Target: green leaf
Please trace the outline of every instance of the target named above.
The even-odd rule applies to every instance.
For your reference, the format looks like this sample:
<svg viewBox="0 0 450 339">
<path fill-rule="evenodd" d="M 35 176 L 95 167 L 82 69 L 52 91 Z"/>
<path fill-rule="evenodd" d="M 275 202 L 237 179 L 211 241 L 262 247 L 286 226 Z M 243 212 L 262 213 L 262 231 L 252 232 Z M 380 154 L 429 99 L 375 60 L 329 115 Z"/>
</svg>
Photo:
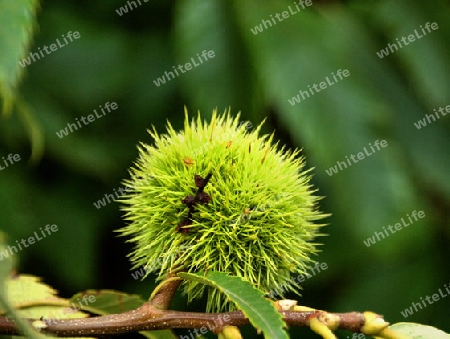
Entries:
<svg viewBox="0 0 450 339">
<path fill-rule="evenodd" d="M 61 298 L 56 295 L 57 291 L 51 287 L 41 282 L 39 277 L 28 275 L 19 275 L 8 279 L 6 282 L 8 300 L 15 311 L 16 316 L 22 318 L 40 319 L 42 317 L 48 320 L 55 320 L 77 318 L 83 318 L 88 317 L 88 314 L 81 312 L 77 304 L 71 302 L 67 299 Z M 32 325 L 36 328 L 45 328 L 46 324 L 40 320 L 35 320 Z M 53 337 L 47 335 L 42 337 Z"/>
<path fill-rule="evenodd" d="M 0 56 L 0 97 L 4 98 L 2 111 L 7 114 L 11 111 L 15 98 L 15 90 L 24 69 L 19 63 L 25 56 L 28 51 L 28 46 L 30 42 L 34 25 L 36 11 L 38 4 L 38 0 L 17 0 L 13 1 L 0 1 L 0 21 L 2 24 L 0 31 L 0 45 L 2 49 Z"/>
<path fill-rule="evenodd" d="M 70 302 L 75 303 L 83 310 L 88 311 L 95 314 L 102 315 L 114 314 L 121 313 L 138 308 L 144 304 L 145 300 L 138 295 L 134 295 L 112 290 L 88 290 L 86 291 L 75 294 L 70 300 Z M 95 301 L 91 303 L 85 301 L 90 299 L 88 297 L 94 297 Z"/>
<path fill-rule="evenodd" d="M 3 98 L 3 106 L 0 110 L 5 116 L 9 115 L 14 107 L 17 106 L 22 122 L 26 129 L 32 144 L 32 152 L 30 161 L 36 163 L 42 156 L 44 148 L 44 140 L 43 133 L 36 119 L 32 113 L 30 108 L 18 98 L 16 91 L 21 76 L 26 66 L 24 60 L 28 52 L 35 22 L 35 16 L 39 4 L 38 0 L 18 0 L 14 1 L 0 1 L 0 21 L 2 24 L 0 31 L 0 46 L 2 46 L 2 52 L 0 55 L 0 98 Z"/>
<path fill-rule="evenodd" d="M 398 332 L 409 336 L 413 339 L 449 339 L 450 335 L 434 327 L 419 324 L 415 323 L 410 323 L 404 322 L 402 323 L 397 323 L 389 327 L 389 328 Z"/>
<path fill-rule="evenodd" d="M 252 79 L 256 77 L 245 46 L 240 33 L 237 29 L 231 3 L 218 0 L 205 2 L 201 0 L 178 1 L 174 11 L 174 35 L 177 42 L 175 46 L 176 60 L 175 64 L 184 64 L 191 61 L 191 58 L 197 58 L 197 53 L 201 54 L 203 50 L 214 51 L 214 57 L 207 60 L 198 67 L 190 70 L 188 74 L 182 74 L 175 80 L 180 82 L 182 94 L 188 99 L 188 107 L 198 107 L 199 111 L 207 112 L 218 106 L 219 111 L 228 107 L 246 112 L 255 111 L 257 107 L 252 107 L 253 102 L 248 100 L 258 90 L 253 82 L 241 81 L 247 78 Z M 205 30 L 209 34 L 204 34 Z"/>
<path fill-rule="evenodd" d="M 74 308 L 71 308 L 71 312 L 65 312 L 71 306 L 68 300 L 57 296 L 57 291 L 51 287 L 41 282 L 40 278 L 29 275 L 19 275 L 8 279 L 6 282 L 8 299 L 11 305 L 17 310 L 17 314 L 23 318 L 33 318 L 38 319 L 42 317 L 49 319 L 61 319 L 86 317 L 87 315 L 81 312 L 75 312 Z"/>
<path fill-rule="evenodd" d="M 263 293 L 255 288 L 249 283 L 243 280 L 239 277 L 233 277 L 221 272 L 209 272 L 205 275 L 197 273 L 182 273 L 177 274 L 182 278 L 203 283 L 217 288 L 227 295 L 248 318 L 253 326 L 264 333 L 265 338 L 288 338 L 286 331 L 283 330 L 284 324 L 281 314 L 277 311 L 273 303 L 265 299 Z"/>
<path fill-rule="evenodd" d="M 19 99 L 18 99 L 16 104 L 18 113 L 23 125 L 27 132 L 29 138 L 31 142 L 31 152 L 30 163 L 36 164 L 43 156 L 45 140 L 43 131 L 37 120 L 31 107 L 29 107 L 26 103 Z"/>
<path fill-rule="evenodd" d="M 81 309 L 95 314 L 102 315 L 114 314 L 121 313 L 135 309 L 143 305 L 145 300 L 138 295 L 127 294 L 125 293 L 112 290 L 87 290 L 87 291 L 75 294 L 70 300 L 70 302 L 75 304 Z M 173 339 L 177 338 L 171 330 L 158 330 L 154 331 L 141 331 L 139 333 L 148 338 L 153 339 Z M 96 300 L 91 303 L 85 302 L 92 299 L 93 296 Z"/>
<path fill-rule="evenodd" d="M 18 313 L 11 306 L 8 301 L 8 287 L 7 280 L 12 270 L 13 266 L 13 260 L 12 256 L 7 255 L 5 258 L 4 253 L 8 252 L 4 241 L 5 237 L 4 233 L 0 232 L 0 299 L 0 308 L 4 309 L 10 318 L 16 323 L 20 330 L 27 338 L 36 339 L 42 339 L 47 337 L 37 332 L 32 330 L 28 323 L 21 319 Z"/>
<path fill-rule="evenodd" d="M 0 294 L 2 297 L 5 293 L 5 281 L 8 277 L 11 272 L 14 265 L 13 258 L 13 257 L 8 255 L 4 256 L 4 253 L 8 253 L 8 250 L 5 243 L 5 234 L 2 232 L 0 232 Z"/>
<path fill-rule="evenodd" d="M 178 339 L 178 337 L 170 330 L 157 330 L 153 331 L 144 331 L 138 332 L 147 338 L 152 339 Z"/>
</svg>

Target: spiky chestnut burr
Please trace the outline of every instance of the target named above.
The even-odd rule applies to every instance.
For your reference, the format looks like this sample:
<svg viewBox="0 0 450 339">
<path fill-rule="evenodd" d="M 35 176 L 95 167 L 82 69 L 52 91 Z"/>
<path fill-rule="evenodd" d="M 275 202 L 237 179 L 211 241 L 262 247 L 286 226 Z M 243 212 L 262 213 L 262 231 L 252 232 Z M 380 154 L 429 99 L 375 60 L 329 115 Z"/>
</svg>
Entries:
<svg viewBox="0 0 450 339">
<path fill-rule="evenodd" d="M 154 140 L 153 146 L 142 143 L 139 148 L 139 158 L 130 171 L 131 178 L 125 181 L 126 193 L 121 200 L 128 225 L 118 231 L 123 235 L 131 237 L 130 241 L 135 243 L 135 249 L 130 255 L 135 268 L 145 266 L 148 273 L 156 273 L 160 280 L 173 270 L 184 270 L 191 272 L 219 271 L 242 277 L 263 291 L 270 292 L 282 286 L 284 291 L 296 291 L 299 287 L 292 275 L 304 274 L 313 261 L 310 256 L 318 251 L 314 240 L 323 225 L 315 222 L 327 216 L 317 210 L 317 203 L 320 198 L 315 196 L 310 183 L 309 170 L 304 171 L 303 158 L 298 156 L 300 150 L 288 151 L 273 142 L 273 135 L 260 136 L 262 124 L 252 131 L 247 130 L 246 125 L 239 124 L 239 114 L 233 118 L 228 111 L 221 115 L 214 111 L 210 122 L 202 121 L 200 115 L 190 122 L 186 111 L 184 129 L 178 132 L 168 123 L 167 134 L 160 135 L 154 130 L 149 132 Z M 234 308 L 218 290 L 193 282 L 184 282 L 182 286 L 190 301 L 208 292 L 207 311 L 218 311 Z"/>
</svg>

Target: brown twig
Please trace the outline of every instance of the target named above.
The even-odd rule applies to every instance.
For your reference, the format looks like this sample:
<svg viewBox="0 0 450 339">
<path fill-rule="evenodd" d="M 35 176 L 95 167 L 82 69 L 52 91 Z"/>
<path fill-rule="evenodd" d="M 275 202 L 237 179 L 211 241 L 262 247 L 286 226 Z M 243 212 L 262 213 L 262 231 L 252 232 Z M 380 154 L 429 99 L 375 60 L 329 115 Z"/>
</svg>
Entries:
<svg viewBox="0 0 450 339">
<path fill-rule="evenodd" d="M 182 278 L 177 277 L 176 273 L 169 273 L 165 279 L 157 288 L 154 292 L 149 299 L 150 305 L 160 310 L 167 310 L 169 307 L 175 293 L 182 281 Z"/>
<path fill-rule="evenodd" d="M 85 318 L 55 320 L 57 319 L 26 319 L 36 328 L 43 332 L 61 337 L 77 337 L 113 335 L 150 330 L 159 330 L 180 328 L 204 330 L 219 333 L 225 325 L 234 326 L 243 326 L 251 323 L 241 311 L 218 313 L 206 313 L 184 312 L 168 310 L 172 299 L 181 282 L 174 271 L 156 288 L 149 300 L 137 309 L 118 314 Z M 295 303 L 290 302 L 294 308 L 282 308 L 282 303 L 278 301 L 277 308 L 288 326 L 310 326 L 310 320 L 318 316 L 331 317 L 337 317 L 338 328 L 360 333 L 362 327 L 379 316 L 371 312 L 369 319 L 364 314 L 356 312 L 346 313 L 329 313 L 313 309 L 301 307 L 295 311 Z M 13 320 L 6 317 L 0 317 L 0 334 L 16 335 L 20 334 Z"/>
<path fill-rule="evenodd" d="M 207 313 L 185 312 L 158 309 L 147 302 L 137 309 L 119 314 L 79 319 L 49 320 L 44 319 L 45 327 L 41 330 L 60 337 L 87 336 L 97 336 L 135 332 L 147 330 L 156 330 L 180 328 L 199 329 L 203 327 L 217 333 L 224 325 L 241 326 L 248 325 L 249 321 L 240 311 L 219 313 Z M 356 312 L 349 313 L 334 313 L 340 320 L 339 328 L 355 332 L 359 332 L 365 321 L 364 314 Z M 309 319 L 317 312 L 313 311 L 280 311 L 286 324 L 290 326 L 309 326 Z M 0 334 L 18 335 L 17 329 L 12 320 L 5 317 L 0 317 Z M 37 321 L 28 319 L 30 322 Z"/>
</svg>

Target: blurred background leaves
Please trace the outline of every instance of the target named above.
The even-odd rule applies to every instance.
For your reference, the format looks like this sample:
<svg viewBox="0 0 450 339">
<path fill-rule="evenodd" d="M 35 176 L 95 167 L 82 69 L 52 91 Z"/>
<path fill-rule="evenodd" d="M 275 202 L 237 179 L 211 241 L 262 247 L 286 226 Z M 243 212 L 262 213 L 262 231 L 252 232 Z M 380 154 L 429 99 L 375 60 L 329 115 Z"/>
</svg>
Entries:
<svg viewBox="0 0 450 339">
<path fill-rule="evenodd" d="M 449 254 L 450 186 L 449 174 L 450 116 L 444 116 L 419 130 L 413 124 L 436 108 L 450 105 L 450 39 L 449 4 L 439 0 L 426 1 L 314 1 L 312 5 L 255 35 L 250 29 L 295 5 L 292 1 L 262 2 L 255 1 L 195 0 L 136 2 L 138 7 L 120 15 L 115 11 L 129 3 L 123 0 L 65 1 L 45 0 L 37 16 L 38 29 L 30 46 L 31 53 L 70 32 L 80 32 L 80 38 L 25 67 L 20 93 L 46 140 L 41 161 L 33 166 L 26 164 L 32 153 L 27 129 L 18 113 L 0 120 L 0 166 L 9 153 L 20 154 L 21 161 L 0 171 L 0 228 L 7 233 L 9 243 L 26 238 L 47 224 L 57 224 L 59 231 L 16 254 L 19 271 L 40 276 L 67 297 L 87 288 L 109 288 L 148 296 L 155 285 L 151 277 L 142 282 L 133 280 L 126 255 L 131 249 L 125 238 L 117 238 L 114 231 L 123 225 L 117 202 L 98 209 L 93 204 L 119 188 L 137 154 L 137 142 L 152 142 L 145 130 L 153 125 L 161 132 L 168 118 L 177 129 L 182 127 L 184 104 L 193 115 L 199 109 L 207 119 L 216 106 L 220 112 L 229 107 L 255 126 L 266 117 L 265 132 L 274 132 L 287 146 L 303 148 L 308 167 L 315 167 L 313 181 L 323 197 L 321 209 L 332 214 L 318 261 L 327 263 L 328 269 L 305 281 L 300 303 L 329 311 L 372 310 L 384 314 L 388 322 L 414 321 L 435 326 L 448 332 L 448 299 L 443 299 L 404 319 L 400 312 L 426 296 L 435 293 L 450 281 L 447 259 Z M 349 77 L 293 106 L 287 101 L 310 85 L 319 82 L 339 69 L 349 69 Z M 376 53 L 403 36 L 407 36 L 427 22 L 437 22 L 439 29 L 381 59 Z M 377 140 L 385 139 L 389 146 L 330 177 L 326 170 Z M 215 57 L 158 87 L 154 81 L 175 65 L 184 64 L 204 50 L 215 52 Z M 414 211 L 424 210 L 426 217 L 369 247 L 362 242 Z M 55 134 L 78 118 L 91 114 L 107 101 L 117 103 L 119 108 L 61 139 Z M 11 46 L 0 46 L 0 61 L 13 54 L 13 48 L 22 48 L 23 43 L 17 40 Z M 174 308 L 203 311 L 203 303 L 186 306 L 183 297 L 176 297 Z M 0 35 L 5 36 L 9 18 L 3 16 Z M 317 337 L 304 329 L 292 329 L 306 338 Z"/>
</svg>

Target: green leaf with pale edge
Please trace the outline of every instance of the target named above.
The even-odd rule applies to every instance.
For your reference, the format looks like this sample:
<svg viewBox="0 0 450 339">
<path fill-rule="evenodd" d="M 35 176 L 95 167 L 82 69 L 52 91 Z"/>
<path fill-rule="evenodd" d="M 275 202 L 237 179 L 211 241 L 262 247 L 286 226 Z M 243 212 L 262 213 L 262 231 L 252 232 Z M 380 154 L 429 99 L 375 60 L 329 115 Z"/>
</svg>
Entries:
<svg viewBox="0 0 450 339">
<path fill-rule="evenodd" d="M 221 272 L 209 272 L 205 275 L 197 273 L 182 273 L 177 274 L 182 278 L 189 280 L 197 281 L 217 288 L 227 295 L 245 315 L 254 327 L 262 331 L 266 339 L 285 338 L 289 338 L 283 328 L 285 325 L 280 314 L 271 301 L 265 299 L 262 291 L 258 290 L 249 283 L 243 280 L 239 277 L 233 277 Z"/>
<path fill-rule="evenodd" d="M 138 332 L 147 338 L 152 339 L 180 339 L 170 330 L 156 330 L 152 331 L 144 331 Z M 199 338 L 200 337 L 196 338 L 199 339 Z"/>
<path fill-rule="evenodd" d="M 2 51 L 0 54 L 0 95 L 3 99 L 3 110 L 6 114 L 10 112 L 15 99 L 15 91 L 21 75 L 24 69 L 18 62 L 25 58 L 28 51 L 28 47 L 32 37 L 33 29 L 35 25 L 35 17 L 38 4 L 38 0 L 15 0 L 13 1 L 0 1 L 0 20 L 1 24 L 0 33 L 0 44 Z"/>
<path fill-rule="evenodd" d="M 5 243 L 5 237 L 4 233 L 0 232 L 0 253 L 1 257 L 0 264 L 0 308 L 6 311 L 11 319 L 12 318 L 19 328 L 21 332 L 28 338 L 35 339 L 45 339 L 45 336 L 31 329 L 28 323 L 21 319 L 17 311 L 12 308 L 9 302 L 9 295 L 8 297 L 9 287 L 7 281 L 9 277 L 14 266 L 14 262 L 13 257 L 8 255 L 6 257 L 2 254 L 7 253 L 8 250 Z"/>
<path fill-rule="evenodd" d="M 121 313 L 138 308 L 146 301 L 139 296 L 111 290 L 88 290 L 86 291 L 75 294 L 70 300 L 70 302 L 75 304 L 83 310 L 88 311 L 95 314 L 102 315 L 114 314 Z M 88 302 L 90 296 L 92 301 L 92 296 L 96 299 L 93 303 Z"/>
<path fill-rule="evenodd" d="M 29 52 L 29 47 L 35 25 L 35 18 L 37 9 L 39 6 L 39 0 L 16 0 L 14 1 L 0 1 L 0 44 L 1 48 L 0 59 L 0 97 L 3 101 L 3 108 L 0 108 L 0 114 L 9 115 L 14 106 L 18 109 L 20 119 L 27 131 L 31 142 L 32 150 L 30 161 L 36 163 L 42 156 L 44 149 L 44 141 L 43 132 L 38 123 L 31 110 L 21 99 L 17 97 L 16 91 L 20 78 L 27 66 L 22 67 L 20 62 L 24 65 L 23 61 Z"/>
<path fill-rule="evenodd" d="M 40 278 L 29 275 L 18 275 L 7 279 L 5 283 L 7 290 L 7 295 L 9 303 L 15 310 L 18 317 L 22 318 L 39 319 L 42 317 L 47 320 L 53 320 L 77 318 L 83 318 L 88 317 L 88 314 L 81 312 L 79 307 L 76 303 L 72 303 L 67 299 L 61 298 L 57 296 L 57 291 L 46 284 L 42 283 Z M 3 307 L 0 307 L 1 312 L 5 311 Z M 44 336 L 48 338 L 53 336 Z M 42 321 L 44 327 L 45 325 Z"/>
<path fill-rule="evenodd" d="M 19 275 L 8 279 L 6 282 L 8 299 L 11 305 L 17 309 L 17 313 L 20 317 L 38 319 L 41 317 L 48 319 L 82 318 L 88 315 L 78 311 L 71 305 L 68 300 L 57 296 L 57 291 L 51 287 L 42 282 L 40 278 L 29 275 Z"/>
<path fill-rule="evenodd" d="M 6 257 L 2 254 L 7 253 L 9 252 L 5 243 L 5 234 L 2 232 L 0 232 L 0 295 L 3 296 L 5 295 L 5 280 L 7 279 L 11 272 L 13 268 L 14 264 L 13 260 L 13 256 L 7 255 Z"/>
<path fill-rule="evenodd" d="M 75 294 L 70 300 L 70 302 L 76 304 L 81 309 L 95 314 L 102 315 L 114 314 L 121 313 L 138 308 L 144 304 L 145 300 L 138 295 L 127 294 L 125 293 L 112 290 L 87 290 L 87 291 Z M 141 331 L 139 333 L 148 338 L 153 339 L 173 339 L 177 338 L 171 330 L 157 330 L 153 331 Z M 90 296 L 95 296 L 95 301 L 91 303 L 87 302 Z"/>
<path fill-rule="evenodd" d="M 450 335 L 434 327 L 413 323 L 401 322 L 403 323 L 396 323 L 389 327 L 389 328 L 398 332 L 409 336 L 413 339 L 450 339 Z"/>
</svg>

